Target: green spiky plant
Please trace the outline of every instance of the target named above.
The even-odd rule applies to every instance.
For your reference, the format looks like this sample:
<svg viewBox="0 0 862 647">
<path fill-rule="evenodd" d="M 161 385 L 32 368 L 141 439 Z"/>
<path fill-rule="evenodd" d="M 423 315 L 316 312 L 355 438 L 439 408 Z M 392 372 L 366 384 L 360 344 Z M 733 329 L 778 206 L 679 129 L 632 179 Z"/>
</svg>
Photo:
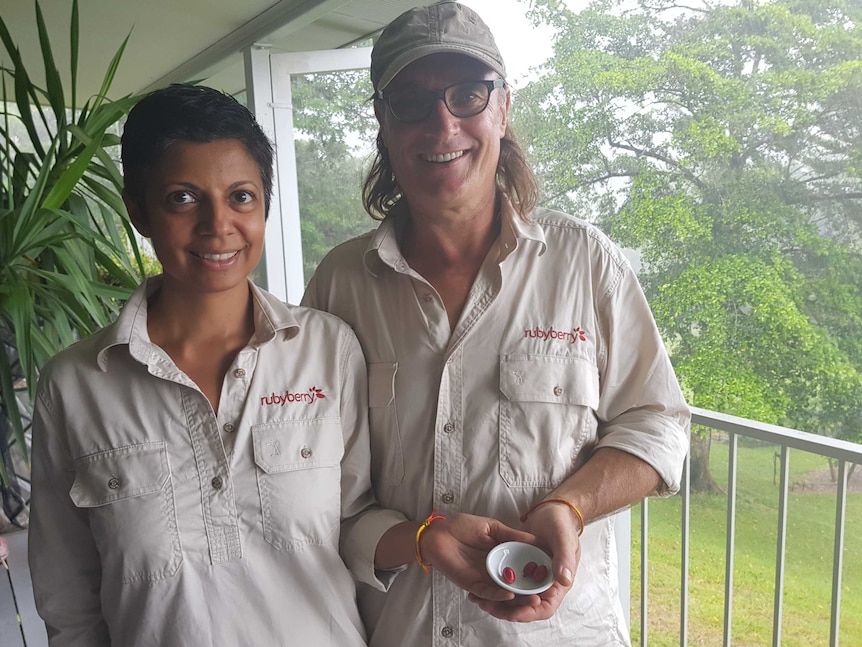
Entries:
<svg viewBox="0 0 862 647">
<path fill-rule="evenodd" d="M 77 0 L 73 1 L 70 25 L 70 82 L 67 93 L 55 62 L 41 8 L 35 0 L 35 13 L 46 87 L 33 83 L 6 25 L 0 16 L 0 38 L 11 66 L 0 69 L 2 112 L 0 119 L 0 343 L 0 442 L 4 442 L 4 431 L 11 427 L 11 435 L 28 461 L 25 438 L 40 367 L 59 350 L 112 321 L 120 306 L 145 274 L 143 260 L 121 199 L 122 175 L 110 152 L 120 141 L 111 131 L 141 97 L 129 96 L 110 101 L 107 96 L 129 37 L 125 38 L 108 65 L 100 90 L 78 110 L 77 79 L 79 28 Z M 17 143 L 12 131 L 21 132 L 26 131 L 27 146 Z M 7 477 L 0 460 L 0 476 Z"/>
</svg>

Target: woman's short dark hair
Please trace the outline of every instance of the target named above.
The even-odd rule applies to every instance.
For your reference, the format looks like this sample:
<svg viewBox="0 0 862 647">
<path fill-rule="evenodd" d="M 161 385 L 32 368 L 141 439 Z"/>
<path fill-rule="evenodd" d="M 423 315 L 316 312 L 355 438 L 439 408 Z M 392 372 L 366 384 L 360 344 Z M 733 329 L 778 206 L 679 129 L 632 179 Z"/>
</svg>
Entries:
<svg viewBox="0 0 862 647">
<path fill-rule="evenodd" d="M 258 166 L 265 194 L 265 212 L 268 216 L 273 187 L 273 145 L 248 109 L 231 96 L 209 87 L 183 84 L 173 84 L 149 94 L 137 103 L 128 115 L 121 140 L 121 154 L 126 192 L 133 201 L 143 204 L 147 172 L 173 143 L 180 142 L 210 143 L 214 141 L 232 139 L 240 141 Z"/>
<path fill-rule="evenodd" d="M 500 144 L 500 156 L 497 167 L 496 180 L 498 189 L 508 197 L 512 205 L 522 219 L 527 220 L 529 214 L 535 207 L 538 201 L 538 185 L 534 174 L 509 124 L 507 124 L 505 132 Z M 392 168 L 387 149 L 383 141 L 382 134 L 379 130 L 376 141 L 376 155 L 363 183 L 362 195 L 364 207 L 371 217 L 377 220 L 383 220 L 403 197 Z"/>
</svg>

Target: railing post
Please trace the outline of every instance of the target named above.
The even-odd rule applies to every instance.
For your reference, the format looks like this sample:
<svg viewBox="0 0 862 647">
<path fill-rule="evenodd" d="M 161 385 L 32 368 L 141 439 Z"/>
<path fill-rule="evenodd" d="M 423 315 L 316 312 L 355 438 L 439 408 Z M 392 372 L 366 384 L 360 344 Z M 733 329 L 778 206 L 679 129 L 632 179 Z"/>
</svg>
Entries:
<svg viewBox="0 0 862 647">
<path fill-rule="evenodd" d="M 838 647 L 841 604 L 841 592 L 845 520 L 847 490 L 848 478 L 846 461 L 838 460 L 838 480 L 836 510 L 835 535 L 833 561 L 832 598 L 830 627 L 830 647 Z"/>
<path fill-rule="evenodd" d="M 648 643 L 648 532 L 648 516 L 649 503 L 647 498 L 644 498 L 641 503 L 641 580 L 640 584 L 641 600 L 640 604 L 641 610 L 640 620 L 641 628 L 641 647 L 647 647 Z"/>
<path fill-rule="evenodd" d="M 735 540 L 736 500 L 737 472 L 737 461 L 738 435 L 729 431 L 728 436 L 728 471 L 726 549 L 725 590 L 723 635 L 723 647 L 731 647 L 734 567 Z"/>
<path fill-rule="evenodd" d="M 681 493 L 681 523 L 682 527 L 681 558 L 681 600 L 680 623 L 680 647 L 687 647 L 689 587 L 689 565 L 690 513 L 690 452 L 685 458 L 683 471 Z"/>
<path fill-rule="evenodd" d="M 785 563 L 788 491 L 789 483 L 789 447 L 783 444 L 781 450 L 779 503 L 778 518 L 778 526 L 774 605 L 773 640 L 773 647 L 780 647 L 781 641 L 782 610 L 783 604 L 783 591 Z"/>
</svg>

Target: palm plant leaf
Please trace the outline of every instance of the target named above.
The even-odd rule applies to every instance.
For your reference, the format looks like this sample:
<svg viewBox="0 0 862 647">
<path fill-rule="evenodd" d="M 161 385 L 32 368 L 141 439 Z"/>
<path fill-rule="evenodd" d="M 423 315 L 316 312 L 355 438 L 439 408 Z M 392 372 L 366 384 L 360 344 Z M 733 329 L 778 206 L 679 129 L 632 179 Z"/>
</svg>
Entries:
<svg viewBox="0 0 862 647">
<path fill-rule="evenodd" d="M 120 143 L 118 137 L 110 131 L 138 101 L 137 95 L 109 100 L 109 92 L 130 35 L 126 36 L 108 65 L 99 91 L 77 112 L 79 21 L 77 0 L 72 1 L 70 31 L 71 88 L 64 89 L 39 2 L 35 0 L 36 23 L 45 78 L 44 89 L 33 83 L 5 22 L 0 18 L 0 43 L 7 53 L 11 69 L 2 69 L 4 116 L 0 130 L 0 335 L 4 345 L 0 357 L 0 415 L 8 416 L 15 439 L 26 455 L 24 412 L 20 408 L 15 383 L 23 377 L 32 402 L 40 367 L 61 349 L 110 322 L 142 276 L 145 265 L 121 198 L 122 176 L 107 149 Z M 10 130 L 10 118 L 21 122 L 30 140 L 25 147 L 14 142 Z M 6 106 L 6 79 L 11 75 L 15 112 Z M 67 97 L 73 104 L 68 112 Z"/>
<path fill-rule="evenodd" d="M 77 81 L 78 65 L 79 43 L 79 15 L 77 2 L 73 2 L 72 13 L 70 24 L 70 78 L 72 121 L 75 122 L 74 114 L 77 104 Z"/>
<path fill-rule="evenodd" d="M 37 30 L 44 66 L 46 85 L 46 96 L 55 118 L 58 131 L 65 126 L 66 116 L 66 104 L 62 82 L 53 55 L 47 30 L 39 3 L 36 1 L 35 6 L 36 10 Z M 60 153 L 61 158 L 65 153 L 65 139 L 60 138 Z"/>
</svg>

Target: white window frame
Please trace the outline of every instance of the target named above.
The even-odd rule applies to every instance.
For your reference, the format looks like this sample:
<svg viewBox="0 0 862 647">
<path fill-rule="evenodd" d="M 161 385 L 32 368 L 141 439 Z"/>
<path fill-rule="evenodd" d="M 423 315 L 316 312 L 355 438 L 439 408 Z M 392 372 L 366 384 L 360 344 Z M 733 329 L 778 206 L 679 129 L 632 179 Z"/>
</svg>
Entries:
<svg viewBox="0 0 862 647">
<path fill-rule="evenodd" d="M 248 106 L 276 147 L 273 196 L 266 233 L 264 256 L 257 272 L 256 281 L 274 295 L 290 303 L 299 303 L 305 289 L 293 117 L 291 79 L 293 75 L 311 74 L 361 69 L 369 69 L 371 48 L 351 48 L 290 53 L 273 53 L 267 44 L 255 44 L 244 51 L 244 59 Z"/>
</svg>

